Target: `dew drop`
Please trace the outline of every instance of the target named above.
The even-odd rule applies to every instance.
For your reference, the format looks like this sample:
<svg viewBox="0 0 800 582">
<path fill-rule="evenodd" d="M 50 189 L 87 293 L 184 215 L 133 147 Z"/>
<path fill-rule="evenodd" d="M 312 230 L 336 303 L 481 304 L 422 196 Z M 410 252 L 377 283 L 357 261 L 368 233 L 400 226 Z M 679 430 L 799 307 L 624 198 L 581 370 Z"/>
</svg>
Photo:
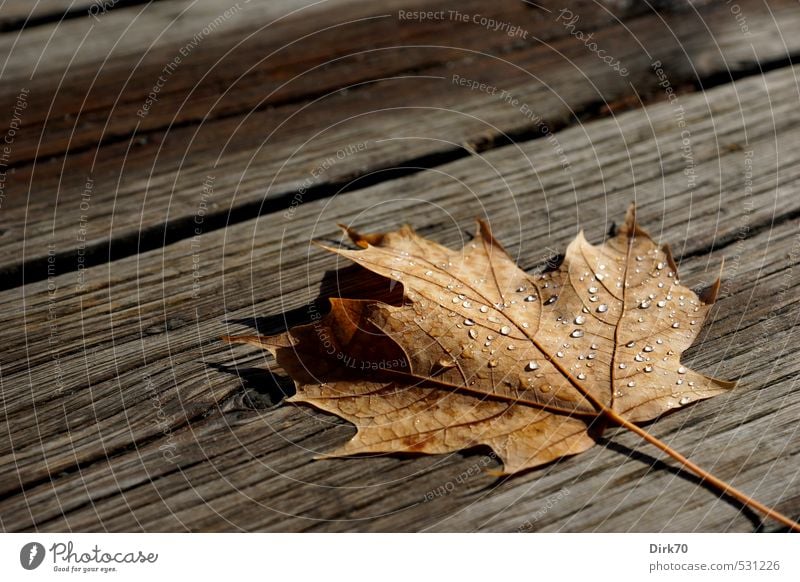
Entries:
<svg viewBox="0 0 800 582">
<path fill-rule="evenodd" d="M 660 308 L 662 308 L 666 306 L 666 302 L 665 300 L 661 300 L 657 302 L 657 306 Z"/>
<path fill-rule="evenodd" d="M 582 330 L 577 329 L 573 331 L 572 331 L 570 335 L 570 337 L 577 338 L 583 337 L 584 333 Z"/>
<path fill-rule="evenodd" d="M 511 331 L 509 327 L 508 326 L 504 326 L 499 329 L 499 333 L 503 335 L 508 335 L 510 332 Z"/>
<path fill-rule="evenodd" d="M 584 316 L 580 315 L 574 319 L 574 323 L 577 325 L 581 325 L 585 323 L 586 319 Z"/>
<path fill-rule="evenodd" d="M 686 368 L 683 366 L 682 366 L 678 368 L 677 373 L 680 374 L 684 374 L 687 372 L 687 368 Z"/>
<path fill-rule="evenodd" d="M 426 277 L 427 276 L 431 276 L 433 273 L 433 272 L 429 270 L 425 272 Z"/>
<path fill-rule="evenodd" d="M 635 386 L 635 382 L 633 381 L 631 381 L 627 383 L 628 388 L 629 387 L 633 387 Z"/>
<path fill-rule="evenodd" d="M 470 329 L 468 333 L 469 333 L 470 338 L 475 339 L 477 339 L 478 335 L 478 332 L 474 329 Z"/>
<path fill-rule="evenodd" d="M 588 292 L 591 294 L 594 294 L 598 292 L 598 287 L 594 286 L 592 286 L 588 288 Z"/>
<path fill-rule="evenodd" d="M 675 322 L 670 326 L 673 328 L 679 328 L 680 326 L 679 322 Z"/>
<path fill-rule="evenodd" d="M 635 346 L 635 342 L 634 341 L 630 341 L 624 345 L 628 348 L 633 348 Z"/>
<path fill-rule="evenodd" d="M 488 307 L 486 306 L 481 306 L 479 309 L 480 312 L 483 313 L 487 313 L 488 311 Z"/>
<path fill-rule="evenodd" d="M 524 301 L 528 302 L 532 302 L 536 300 L 536 296 L 532 295 L 529 295 L 524 298 Z"/>
<path fill-rule="evenodd" d="M 557 294 L 552 296 L 550 296 L 544 303 L 544 305 L 550 305 L 554 303 L 555 303 L 558 298 Z"/>
<path fill-rule="evenodd" d="M 594 359 L 595 359 L 596 355 L 594 352 L 587 354 L 587 359 L 591 360 Z"/>
<path fill-rule="evenodd" d="M 536 362 L 532 361 L 530 361 L 526 364 L 525 369 L 527 371 L 533 371 L 539 368 L 539 366 Z"/>
<path fill-rule="evenodd" d="M 627 367 L 625 363 L 620 363 L 619 366 L 620 369 L 625 369 Z"/>
<path fill-rule="evenodd" d="M 487 364 L 489 366 L 487 367 L 493 368 L 498 366 L 498 361 L 496 360 L 489 360 Z"/>
<path fill-rule="evenodd" d="M 564 357 L 564 353 L 560 351 L 559 350 L 556 354 L 557 357 L 562 358 Z"/>
<path fill-rule="evenodd" d="M 602 313 L 604 313 L 608 311 L 608 305 L 606 304 L 600 304 L 597 308 L 597 312 Z"/>
<path fill-rule="evenodd" d="M 651 303 L 651 301 L 649 300 L 645 300 L 641 302 L 638 307 L 641 309 L 646 309 L 650 307 Z"/>
<path fill-rule="evenodd" d="M 597 295 L 590 295 L 589 299 L 591 303 L 592 302 L 597 302 L 599 298 L 598 297 Z"/>
<path fill-rule="evenodd" d="M 468 326 L 472 326 L 476 323 L 473 320 L 469 319 L 465 319 L 464 321 L 464 325 Z"/>
<path fill-rule="evenodd" d="M 685 397 L 680 398 L 679 403 L 682 405 L 688 404 L 690 402 L 690 398 L 687 396 L 683 396 Z"/>
<path fill-rule="evenodd" d="M 654 351 L 654 349 L 652 346 L 648 345 L 647 345 L 643 348 L 643 352 L 649 353 Z"/>
<path fill-rule="evenodd" d="M 649 373 L 653 371 L 653 370 L 652 366 L 648 366 L 650 365 L 646 366 L 645 365 L 644 371 L 647 373 Z"/>
<path fill-rule="evenodd" d="M 582 372 L 578 374 L 577 377 L 580 380 L 585 380 L 586 378 L 586 374 Z"/>
<path fill-rule="evenodd" d="M 643 362 L 644 360 L 644 358 L 639 354 L 637 354 L 634 358 L 635 361 L 638 362 Z"/>
<path fill-rule="evenodd" d="M 470 308 L 472 304 L 468 301 L 464 301 L 462 304 L 463 307 L 466 308 Z"/>
</svg>

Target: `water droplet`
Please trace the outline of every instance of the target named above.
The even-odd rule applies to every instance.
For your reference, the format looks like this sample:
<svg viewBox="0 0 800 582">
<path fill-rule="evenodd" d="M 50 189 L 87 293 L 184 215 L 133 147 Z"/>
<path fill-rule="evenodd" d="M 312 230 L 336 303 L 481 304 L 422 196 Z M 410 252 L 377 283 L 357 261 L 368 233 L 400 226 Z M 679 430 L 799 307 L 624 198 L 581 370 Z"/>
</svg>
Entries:
<svg viewBox="0 0 800 582">
<path fill-rule="evenodd" d="M 591 294 L 594 294 L 598 292 L 598 287 L 596 286 L 592 286 L 588 288 L 588 292 Z"/>
<path fill-rule="evenodd" d="M 481 306 L 479 309 L 480 312 L 483 313 L 487 313 L 488 311 L 488 307 L 486 306 Z"/>
<path fill-rule="evenodd" d="M 586 374 L 582 372 L 578 374 L 577 377 L 580 380 L 585 380 L 586 378 Z"/>
<path fill-rule="evenodd" d="M 508 335 L 510 332 L 511 331 L 509 327 L 508 326 L 504 326 L 499 329 L 500 334 L 504 335 Z"/>
<path fill-rule="evenodd" d="M 684 374 L 687 372 L 687 368 L 683 367 L 685 366 L 680 366 L 677 371 L 678 374 Z"/>
<path fill-rule="evenodd" d="M 687 396 L 683 396 L 685 397 L 680 398 L 679 403 L 682 405 L 688 404 L 689 403 L 691 399 Z"/>
<path fill-rule="evenodd" d="M 532 302 L 536 300 L 536 296 L 532 295 L 529 295 L 524 298 L 524 301 L 528 302 Z"/>
<path fill-rule="evenodd" d="M 683 379 L 678 379 L 676 382 L 677 385 L 682 385 L 683 383 Z"/>
<path fill-rule="evenodd" d="M 598 297 L 597 295 L 590 295 L 589 299 L 591 303 L 592 302 L 597 302 L 599 298 Z"/>
<path fill-rule="evenodd" d="M 549 385 L 544 385 L 540 387 L 540 391 L 544 393 L 547 393 L 551 391 L 551 386 Z"/>
<path fill-rule="evenodd" d="M 645 300 L 641 302 L 638 307 L 641 309 L 647 309 L 651 305 L 651 301 L 649 300 Z"/>
<path fill-rule="evenodd" d="M 515 348 L 516 347 L 512 344 L 510 344 L 507 346 L 507 350 L 514 350 Z"/>
<path fill-rule="evenodd" d="M 679 322 L 675 322 L 670 326 L 673 328 L 679 328 L 680 326 Z"/>
<path fill-rule="evenodd" d="M 464 301 L 462 304 L 464 308 L 470 308 L 472 304 L 468 301 Z"/>
<path fill-rule="evenodd" d="M 592 350 L 596 350 L 598 349 L 598 345 L 596 343 L 592 343 L 590 347 Z"/>
<path fill-rule="evenodd" d="M 644 361 L 644 358 L 639 354 L 637 354 L 634 358 L 635 361 L 640 362 Z"/>
<path fill-rule="evenodd" d="M 628 388 L 629 387 L 633 387 L 635 386 L 635 382 L 633 381 L 631 381 L 627 383 Z"/>
<path fill-rule="evenodd" d="M 647 373 L 649 373 L 653 371 L 653 370 L 652 366 L 648 365 L 644 367 L 644 371 Z"/>
<path fill-rule="evenodd" d="M 442 357 L 444 358 L 439 359 L 437 363 L 438 367 L 445 369 L 448 369 L 456 366 L 456 362 L 451 358 Z"/>
<path fill-rule="evenodd" d="M 452 298 L 452 303 L 454 303 L 455 304 L 460 302 L 461 301 L 457 296 Z"/>
<path fill-rule="evenodd" d="M 487 367 L 493 368 L 498 366 L 498 361 L 496 360 L 489 360 L 487 364 L 489 366 Z"/>
<path fill-rule="evenodd" d="M 478 332 L 474 329 L 470 329 L 468 333 L 469 333 L 469 336 L 473 339 L 477 339 L 478 335 Z"/>
<path fill-rule="evenodd" d="M 662 308 L 666 306 L 666 302 L 665 300 L 661 300 L 657 302 L 657 306 L 660 308 Z"/>
<path fill-rule="evenodd" d="M 464 325 L 468 326 L 472 326 L 476 323 L 473 320 L 469 319 L 465 319 L 464 321 Z"/>
<path fill-rule="evenodd" d="M 556 301 L 558 297 L 557 295 L 552 295 L 554 296 L 550 296 L 544 303 L 544 305 L 550 305 L 556 302 Z"/>
<path fill-rule="evenodd" d="M 570 337 L 577 338 L 583 337 L 584 333 L 582 330 L 577 329 L 573 331 L 572 331 L 570 335 Z"/>
<path fill-rule="evenodd" d="M 522 286 L 521 286 L 516 289 L 517 292 L 524 292 L 525 290 L 526 289 Z"/>
<path fill-rule="evenodd" d="M 433 272 L 429 270 L 425 272 L 426 277 L 427 276 L 431 276 L 433 273 Z"/>
<path fill-rule="evenodd" d="M 643 352 L 648 353 L 653 352 L 654 350 L 653 346 L 647 345 L 643 348 Z"/>
<path fill-rule="evenodd" d="M 525 369 L 527 371 L 533 371 L 539 368 L 539 366 L 536 362 L 532 361 L 530 361 L 526 364 Z"/>
<path fill-rule="evenodd" d="M 580 315 L 574 319 L 574 323 L 577 325 L 581 325 L 585 323 L 586 319 L 584 316 Z"/>
<path fill-rule="evenodd" d="M 562 358 L 564 357 L 564 353 L 560 351 L 559 350 L 556 354 L 557 357 Z"/>
<path fill-rule="evenodd" d="M 587 359 L 591 360 L 594 359 L 595 359 L 596 355 L 594 352 L 587 354 Z"/>
<path fill-rule="evenodd" d="M 619 366 L 620 369 L 625 369 L 627 367 L 625 363 L 620 363 Z"/>
<path fill-rule="evenodd" d="M 606 304 L 600 304 L 597 308 L 597 312 L 602 313 L 604 313 L 608 311 L 608 305 Z"/>
<path fill-rule="evenodd" d="M 598 273 L 594 276 L 596 277 L 598 281 L 602 281 L 605 277 L 603 274 L 599 273 Z"/>
<path fill-rule="evenodd" d="M 659 262 L 656 266 L 656 268 L 660 270 L 664 268 L 664 266 L 665 266 L 663 262 Z"/>
<path fill-rule="evenodd" d="M 635 346 L 635 342 L 634 341 L 630 341 L 624 345 L 628 348 L 633 348 Z"/>
</svg>

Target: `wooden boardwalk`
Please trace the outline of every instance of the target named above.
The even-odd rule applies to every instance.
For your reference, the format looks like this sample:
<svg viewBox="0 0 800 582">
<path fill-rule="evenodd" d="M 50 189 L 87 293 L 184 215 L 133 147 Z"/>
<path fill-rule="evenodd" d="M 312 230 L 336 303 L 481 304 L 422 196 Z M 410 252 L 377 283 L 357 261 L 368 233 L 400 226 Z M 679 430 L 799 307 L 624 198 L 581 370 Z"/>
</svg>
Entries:
<svg viewBox="0 0 800 582">
<path fill-rule="evenodd" d="M 0 435 L 0 530 L 21 531 L 776 531 L 780 529 L 687 476 L 632 434 L 611 432 L 590 451 L 509 479 L 494 480 L 482 471 L 497 464 L 485 450 L 442 456 L 311 460 L 347 440 L 355 428 L 339 419 L 309 408 L 280 404 L 290 385 L 268 356 L 251 347 L 224 345 L 220 335 L 276 332 L 308 319 L 330 293 L 357 294 L 357 275 L 309 241 L 339 239 L 337 221 L 375 232 L 408 223 L 441 244 L 459 247 L 473 232 L 475 216 L 482 216 L 524 269 L 533 270 L 562 250 L 581 228 L 596 243 L 635 199 L 641 224 L 674 250 L 684 282 L 700 287 L 714 280 L 724 259 L 722 295 L 686 362 L 703 372 L 740 382 L 734 391 L 659 419 L 648 430 L 707 469 L 796 520 L 800 515 L 800 364 L 796 326 L 800 312 L 800 74 L 791 61 L 800 54 L 800 12 L 795 1 L 677 2 L 644 3 L 423 1 L 356 2 L 189 0 L 77 2 L 65 13 L 58 2 L 7 0 L 0 14 L 0 238 Z M 437 13 L 425 21 L 413 16 L 419 9 Z"/>
</svg>

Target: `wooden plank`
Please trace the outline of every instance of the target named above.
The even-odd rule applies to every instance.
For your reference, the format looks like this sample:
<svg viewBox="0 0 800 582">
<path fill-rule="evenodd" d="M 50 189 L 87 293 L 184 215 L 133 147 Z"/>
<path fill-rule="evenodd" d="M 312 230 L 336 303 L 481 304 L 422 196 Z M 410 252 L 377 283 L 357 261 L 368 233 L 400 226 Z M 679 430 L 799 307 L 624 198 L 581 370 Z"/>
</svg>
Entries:
<svg viewBox="0 0 800 582">
<path fill-rule="evenodd" d="M 311 187 L 304 199 L 327 195 L 356 178 L 380 180 L 379 171 L 399 165 L 426 166 L 467 155 L 461 144 L 505 143 L 504 132 L 526 139 L 541 131 L 542 122 L 554 128 L 575 121 L 576 112 L 593 111 L 601 103 L 622 100 L 631 105 L 632 85 L 640 94 L 657 92 L 660 80 L 651 69 L 651 60 L 660 58 L 675 89 L 690 80 L 785 57 L 800 39 L 777 28 L 773 16 L 753 5 L 749 22 L 754 35 L 745 39 L 735 18 L 717 18 L 709 31 L 706 21 L 683 14 L 648 16 L 630 21 L 624 35 L 615 27 L 598 30 L 595 38 L 633 71 L 623 78 L 572 36 L 503 50 L 503 45 L 483 56 L 463 51 L 495 38 L 478 27 L 458 27 L 461 56 L 449 64 L 437 64 L 454 52 L 420 48 L 411 52 L 376 51 L 381 57 L 366 63 L 344 59 L 340 64 L 346 72 L 335 67 L 305 76 L 297 97 L 319 85 L 321 91 L 350 82 L 367 84 L 314 101 L 291 103 L 228 118 L 151 133 L 64 158 L 55 163 L 21 166 L 9 177 L 3 206 L 6 228 L 0 268 L 9 284 L 21 281 L 24 265 L 30 280 L 45 277 L 49 250 L 54 247 L 60 271 L 78 268 L 80 256 L 94 264 L 109 255 L 119 256 L 191 235 L 204 181 L 210 174 L 215 177 L 213 206 L 205 226 L 213 228 L 291 203 L 300 188 Z M 84 129 L 90 144 L 107 132 L 108 112 L 98 106 L 96 122 L 84 124 L 73 120 L 63 126 L 48 120 L 47 127 L 62 132 L 63 139 L 51 134 L 40 140 L 34 123 L 31 136 L 14 143 L 14 155 L 24 159 L 43 146 L 62 151 Z M 471 90 L 452 82 L 454 73 L 508 91 L 541 118 L 540 122 L 494 95 Z M 244 110 L 263 98 L 268 89 L 283 81 L 283 77 L 266 86 L 246 81 L 230 93 Z M 794 5 L 778 3 L 772 9 L 787 29 L 800 24 Z M 112 114 L 129 131 L 136 112 L 117 115 L 122 104 Z M 325 168 L 325 161 L 361 144 L 365 147 Z M 420 41 L 441 36 L 441 29 L 426 27 L 419 32 Z M 665 41 L 665 30 L 681 31 L 674 41 Z M 88 240 L 77 240 L 83 216 Z M 355 50 L 364 41 L 354 37 L 346 50 Z M 87 196 L 91 198 L 89 213 L 81 210 Z M 720 5 L 706 10 L 728 10 Z M 388 43 L 399 39 L 387 34 Z"/>
<path fill-rule="evenodd" d="M 95 16 L 108 11 L 103 9 L 104 3 L 100 0 L 4 0 L 0 5 L 0 32 L 4 32 L 22 29 L 48 22 L 59 21 L 63 18 L 78 14 L 89 15 L 90 8 Z"/>
<path fill-rule="evenodd" d="M 487 215 L 499 237 L 527 270 L 536 267 L 573 237 L 579 222 L 594 241 L 635 197 L 644 226 L 678 250 L 684 281 L 709 281 L 726 255 L 728 285 L 704 337 L 685 361 L 727 379 L 742 375 L 743 388 L 659 421 L 652 429 L 714 471 L 789 514 L 799 513 L 796 419 L 800 400 L 793 389 L 798 363 L 790 356 L 798 305 L 792 266 L 798 259 L 798 126 L 796 70 L 789 68 L 678 100 L 690 133 L 696 185 L 687 183 L 687 162 L 673 105 L 658 105 L 562 131 L 557 138 L 569 155 L 569 174 L 550 143 L 539 139 L 360 191 L 302 205 L 290 218 L 280 212 L 86 271 L 85 289 L 78 291 L 75 273 L 0 293 L 3 317 L 3 429 L 9 440 L 0 450 L 0 511 L 5 529 L 220 530 L 421 530 L 518 529 L 564 486 L 570 492 L 530 528 L 557 530 L 750 530 L 754 524 L 716 496 L 672 474 L 634 460 L 620 465 L 624 449 L 602 448 L 494 486 L 479 471 L 492 461 L 479 455 L 310 462 L 311 451 L 327 450 L 353 432 L 350 425 L 304 408 L 265 409 L 277 390 L 264 376 L 248 385 L 223 369 L 234 361 L 246 368 L 269 364 L 269 359 L 242 346 L 231 350 L 215 338 L 251 328 L 256 317 L 264 334 L 279 330 L 286 310 L 294 320 L 306 315 L 325 271 L 336 266 L 335 258 L 307 249 L 310 238 L 335 238 L 335 221 L 354 222 L 366 230 L 387 229 L 407 221 L 445 245 L 458 246 L 475 215 Z M 424 497 L 453 482 L 454 490 L 425 504 Z M 637 444 L 631 434 L 613 438 L 627 448 Z M 24 313 L 25 334 L 17 332 L 15 313 Z M 752 190 L 745 189 L 748 170 L 752 173 Z"/>
</svg>

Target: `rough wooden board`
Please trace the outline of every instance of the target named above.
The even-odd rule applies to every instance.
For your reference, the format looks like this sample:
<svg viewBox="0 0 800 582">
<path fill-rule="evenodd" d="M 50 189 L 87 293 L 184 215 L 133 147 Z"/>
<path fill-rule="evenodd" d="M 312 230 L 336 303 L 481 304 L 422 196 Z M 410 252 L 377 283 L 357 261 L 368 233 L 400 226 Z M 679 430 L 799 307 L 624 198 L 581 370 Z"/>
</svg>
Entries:
<svg viewBox="0 0 800 582">
<path fill-rule="evenodd" d="M 60 20 L 65 14 L 82 12 L 85 16 L 94 4 L 101 5 L 97 0 L 4 0 L 0 6 L 0 32 L 21 29 L 34 23 L 53 20 Z M 98 8 L 92 9 L 97 12 Z"/>
<path fill-rule="evenodd" d="M 791 435 L 794 401 L 774 400 L 791 390 L 792 361 L 764 381 L 762 371 L 775 359 L 753 360 L 750 345 L 763 335 L 758 323 L 777 303 L 787 311 L 769 315 L 771 342 L 791 341 L 792 288 L 780 295 L 787 273 L 785 253 L 791 253 L 798 186 L 796 173 L 797 114 L 793 105 L 794 70 L 782 70 L 761 79 L 749 79 L 708 93 L 715 117 L 707 119 L 706 95 L 683 97 L 702 180 L 692 199 L 688 196 L 672 109 L 660 106 L 561 132 L 559 139 L 571 148 L 578 203 L 576 207 L 556 156 L 545 141 L 525 143 L 526 158 L 509 155 L 515 147 L 491 152 L 484 157 L 508 180 L 520 209 L 542 209 L 542 190 L 548 193 L 549 213 L 526 215 L 522 231 L 514 202 L 488 167 L 467 159 L 442 168 L 476 190 L 479 200 L 446 175 L 431 172 L 305 206 L 288 222 L 278 213 L 205 236 L 194 250 L 190 240 L 90 271 L 87 281 L 93 290 L 82 297 L 74 293 L 74 274 L 57 278 L 58 347 L 64 376 L 60 393 L 51 391 L 55 374 L 44 282 L 25 288 L 27 338 L 13 334 L 7 318 L 3 370 L 4 411 L 15 454 L 3 451 L 4 476 L 18 472 L 22 482 L 3 479 L 0 512 L 6 529 L 39 528 L 67 528 L 58 514 L 65 510 L 70 528 L 108 527 L 114 529 L 256 529 L 357 529 L 480 528 L 515 529 L 511 522 L 524 517 L 516 509 L 484 524 L 500 510 L 485 492 L 482 477 L 471 477 L 462 494 L 437 498 L 437 512 L 430 505 L 380 518 L 369 517 L 411 505 L 481 461 L 481 457 L 378 460 L 308 463 L 309 452 L 286 444 L 304 438 L 309 447 L 319 451 L 345 439 L 351 428 L 316 413 L 284 407 L 260 417 L 242 410 L 240 381 L 202 363 L 241 361 L 247 350 L 230 351 L 214 341 L 234 320 L 299 308 L 314 296 L 322 271 L 336 263 L 317 252 L 305 257 L 308 237 L 333 235 L 332 222 L 353 220 L 364 228 L 390 228 L 406 218 L 442 242 L 456 247 L 471 217 L 486 212 L 501 239 L 530 269 L 550 254 L 542 248 L 560 249 L 574 234 L 576 212 L 594 241 L 630 200 L 634 178 L 643 221 L 653 233 L 676 244 L 685 237 L 689 281 L 706 279 L 719 268 L 704 256 L 717 237 L 728 242 L 722 254 L 738 249 L 737 233 L 745 222 L 751 226 L 732 275 L 743 283 L 727 301 L 727 315 L 716 322 L 698 352 L 698 364 L 723 366 L 706 370 L 729 378 L 753 362 L 753 383 L 773 397 L 748 417 L 759 435 L 773 418 L 781 429 L 766 457 L 770 460 L 797 450 Z M 604 501 L 580 512 L 570 528 L 627 529 L 641 499 L 629 479 L 613 495 L 623 503 L 612 518 Z M 619 465 L 619 453 L 597 450 L 553 468 L 574 467 L 582 487 L 601 486 Z M 743 145 L 742 115 L 755 153 L 753 208 L 745 213 L 748 197 L 743 191 L 744 153 L 729 144 Z M 452 209 L 453 224 L 412 199 L 357 215 L 398 192 Z M 791 459 L 773 471 L 761 497 L 769 503 L 783 496 L 776 488 L 797 473 Z M 673 490 L 687 494 L 680 479 L 662 499 L 668 529 L 692 529 L 683 518 L 670 521 L 676 501 Z M 191 301 L 192 252 L 201 249 L 204 282 L 198 300 Z M 752 334 L 728 358 L 718 358 L 733 328 Z M 734 513 L 724 507 L 700 521 L 702 529 L 720 529 Z M 177 433 L 179 465 L 168 463 L 157 448 L 170 443 L 168 431 Z M 299 486 L 290 478 L 327 479 L 327 485 L 355 487 L 347 490 Z M 391 486 L 363 488 L 365 474 L 397 477 Z M 664 516 L 655 511 L 633 528 L 660 529 Z M 245 500 L 248 494 L 280 511 L 306 515 L 296 521 Z M 775 204 L 782 210 L 782 225 L 774 232 L 765 229 Z M 164 427 L 153 425 L 153 395 L 168 421 Z M 291 475 L 266 482 L 267 469 L 256 458 Z M 20 311 L 18 290 L 2 293 L 2 302 Z M 685 517 L 695 519 L 709 508 L 706 496 Z M 595 491 L 570 494 L 571 503 L 585 504 Z M 769 94 L 775 110 L 748 104 Z M 309 518 L 364 519 L 358 522 L 311 522 Z M 705 449 L 730 463 L 729 449 Z M 692 444 L 702 440 L 688 430 L 677 435 Z M 532 181 L 528 160 L 535 160 L 540 182 Z M 279 258 L 282 224 L 291 227 Z M 724 403 L 709 401 L 709 414 L 718 414 Z M 748 305 L 747 298 L 756 287 L 758 304 Z M 736 482 L 755 484 L 763 473 Z M 276 261 L 281 260 L 282 279 L 276 281 Z M 765 259 L 764 279 L 754 276 Z M 29 425 L 34 403 L 38 426 Z M 657 161 L 661 157 L 666 174 L 662 180 Z M 98 427 L 91 424 L 94 414 L 104 418 Z M 785 497 L 787 508 L 796 507 L 798 501 Z M 734 530 L 751 527 L 737 519 Z M 553 517 L 562 528 L 565 513 Z M 780 118 L 779 132 L 768 121 Z M 608 217 L 596 212 L 607 203 Z M 107 454 L 115 471 L 108 475 Z M 405 495 L 413 481 L 413 498 Z M 740 416 L 724 422 L 742 423 Z"/>
<path fill-rule="evenodd" d="M 503 132 L 536 131 L 536 123 L 494 97 L 455 86 L 450 80 L 455 72 L 511 91 L 552 126 L 575 120 L 573 114 L 598 102 L 631 98 L 631 83 L 640 91 L 654 91 L 659 80 L 650 69 L 651 58 L 661 58 L 673 87 L 693 78 L 713 76 L 732 68 L 746 68 L 766 60 L 783 58 L 800 39 L 797 35 L 778 34 L 773 16 L 753 8 L 749 22 L 756 34 L 745 41 L 734 18 L 714 19 L 709 33 L 706 22 L 678 14 L 640 18 L 627 23 L 630 33 L 622 34 L 616 28 L 600 30 L 596 38 L 631 66 L 632 75 L 621 78 L 572 37 L 552 41 L 549 46 L 529 45 L 500 55 L 513 65 L 499 66 L 494 58 L 471 55 L 446 66 L 435 64 L 449 53 L 417 51 L 412 62 L 425 70 L 412 72 L 442 79 L 387 79 L 315 102 L 288 104 L 248 115 L 157 133 L 111 145 L 51 163 L 19 167 L 10 179 L 4 209 L 9 225 L 4 234 L 0 267 L 15 280 L 21 277 L 24 260 L 35 278 L 43 274 L 50 243 L 66 268 L 75 268 L 81 215 L 88 218 L 88 251 L 95 257 L 107 256 L 109 235 L 113 234 L 112 248 L 124 254 L 141 243 L 154 244 L 177 230 L 184 237 L 199 206 L 203 179 L 215 175 L 212 209 L 218 222 L 224 223 L 230 206 L 247 216 L 257 213 L 262 202 L 284 205 L 302 185 L 334 188 L 342 182 L 415 159 L 411 165 L 437 164 L 437 156 L 466 155 L 459 149 L 463 142 L 490 142 Z M 309 174 L 343 147 L 366 142 L 366 149 L 335 163 L 317 179 Z M 773 10 L 787 30 L 800 25 L 794 5 L 778 3 Z M 261 99 L 264 92 L 246 84 L 233 93 L 249 108 L 254 95 Z M 361 62 L 347 65 L 362 76 L 388 70 L 386 61 L 368 66 Z M 89 213 L 80 208 L 89 175 L 94 179 Z M 104 120 L 85 126 L 96 137 L 103 134 Z M 466 28 L 464 46 L 476 46 L 475 30 Z M 675 44 L 664 40 L 665 30 L 682 30 Z M 24 138 L 15 144 L 15 154 L 38 143 L 38 138 L 26 147 Z M 78 123 L 64 125 L 71 141 Z M 58 193 L 58 209 L 51 210 L 54 193 Z M 119 118 L 129 125 L 131 114 Z M 540 79 L 532 79 L 526 71 L 533 71 Z M 47 139 L 48 148 L 59 140 Z"/>
<path fill-rule="evenodd" d="M 495 483 L 480 472 L 494 462 L 480 454 L 410 459 L 390 458 L 310 462 L 310 456 L 345 440 L 353 431 L 335 418 L 303 408 L 283 407 L 257 415 L 230 407 L 224 415 L 216 414 L 174 434 L 174 458 L 164 458 L 164 438 L 101 461 L 29 491 L 26 499 L 45 531 L 107 528 L 113 530 L 235 529 L 306 530 L 527 530 L 526 521 L 545 508 L 547 497 L 566 487 L 570 494 L 530 525 L 532 530 L 585 531 L 655 531 L 752 531 L 754 524 L 734 507 L 693 483 L 640 458 L 623 462 L 630 449 L 640 445 L 632 434 L 615 435 L 608 449 L 599 448 L 503 483 Z M 792 356 L 794 325 L 797 318 L 796 281 L 786 285 L 787 267 L 781 251 L 800 253 L 798 222 L 788 222 L 748 240 L 746 245 L 771 251 L 764 259 L 747 260 L 737 277 L 748 282 L 720 302 L 708 334 L 687 359 L 711 373 L 741 377 L 742 387 L 731 395 L 703 403 L 658 421 L 652 430 L 700 462 L 766 500 L 782 500 L 779 508 L 791 514 L 800 508 L 796 493 L 800 441 L 795 420 L 799 408 L 795 381 L 800 365 Z M 6 528 L 31 528 L 25 509 L 6 502 L 2 506 Z M 768 357 L 753 359 L 753 342 L 764 342 L 769 335 Z M 703 256 L 684 266 L 702 273 Z"/>
</svg>

